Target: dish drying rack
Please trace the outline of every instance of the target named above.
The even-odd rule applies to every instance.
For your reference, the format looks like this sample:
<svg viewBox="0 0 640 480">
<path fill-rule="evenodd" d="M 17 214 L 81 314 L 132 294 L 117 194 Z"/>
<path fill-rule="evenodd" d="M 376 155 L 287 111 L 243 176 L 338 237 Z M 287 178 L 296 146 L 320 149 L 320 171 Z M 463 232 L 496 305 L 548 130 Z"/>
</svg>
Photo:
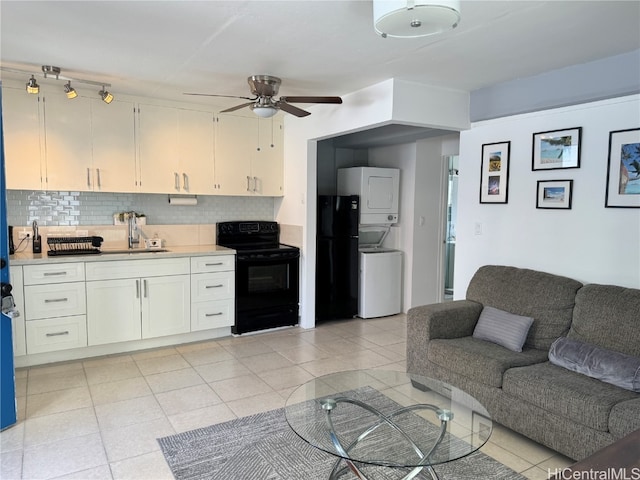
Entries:
<svg viewBox="0 0 640 480">
<path fill-rule="evenodd" d="M 51 256 L 72 255 L 78 255 L 97 254 L 101 253 L 99 248 L 104 238 L 97 236 L 88 236 L 86 237 L 47 237 L 47 243 L 50 250 L 46 253 Z"/>
</svg>

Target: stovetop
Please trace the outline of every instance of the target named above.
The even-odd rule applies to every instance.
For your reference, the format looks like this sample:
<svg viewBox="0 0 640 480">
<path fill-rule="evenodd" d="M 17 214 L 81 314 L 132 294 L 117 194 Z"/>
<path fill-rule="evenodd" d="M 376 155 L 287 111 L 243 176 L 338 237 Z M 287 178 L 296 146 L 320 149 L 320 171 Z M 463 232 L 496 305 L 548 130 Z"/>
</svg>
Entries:
<svg viewBox="0 0 640 480">
<path fill-rule="evenodd" d="M 256 252 L 268 253 L 275 252 L 299 251 L 299 248 L 279 243 L 279 236 L 280 230 L 277 222 L 269 221 L 231 221 L 229 222 L 221 222 L 216 225 L 217 240 L 217 244 L 225 247 L 232 248 L 243 253 Z"/>
</svg>

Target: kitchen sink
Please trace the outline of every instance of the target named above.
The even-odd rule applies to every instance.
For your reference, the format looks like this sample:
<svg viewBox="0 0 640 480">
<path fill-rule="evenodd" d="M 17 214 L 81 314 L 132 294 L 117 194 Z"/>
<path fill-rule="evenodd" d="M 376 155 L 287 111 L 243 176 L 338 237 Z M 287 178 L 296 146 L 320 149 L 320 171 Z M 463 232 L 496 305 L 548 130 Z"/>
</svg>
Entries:
<svg viewBox="0 0 640 480">
<path fill-rule="evenodd" d="M 169 252 L 169 249 L 161 249 L 163 248 L 157 249 L 138 248 L 136 249 L 123 249 L 111 250 L 113 249 L 105 250 L 101 250 L 101 254 L 130 254 L 151 253 L 158 253 Z"/>
</svg>

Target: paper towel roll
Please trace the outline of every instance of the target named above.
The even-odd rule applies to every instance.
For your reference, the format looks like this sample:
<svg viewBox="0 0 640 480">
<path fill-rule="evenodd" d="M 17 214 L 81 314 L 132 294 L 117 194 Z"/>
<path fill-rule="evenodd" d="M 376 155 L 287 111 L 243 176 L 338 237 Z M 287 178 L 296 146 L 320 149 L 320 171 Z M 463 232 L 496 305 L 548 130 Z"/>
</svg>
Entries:
<svg viewBox="0 0 640 480">
<path fill-rule="evenodd" d="M 190 197 L 186 197 L 178 196 L 180 197 L 173 196 L 169 196 L 168 199 L 170 205 L 174 205 L 187 206 L 197 205 L 197 198 L 196 196 Z"/>
</svg>

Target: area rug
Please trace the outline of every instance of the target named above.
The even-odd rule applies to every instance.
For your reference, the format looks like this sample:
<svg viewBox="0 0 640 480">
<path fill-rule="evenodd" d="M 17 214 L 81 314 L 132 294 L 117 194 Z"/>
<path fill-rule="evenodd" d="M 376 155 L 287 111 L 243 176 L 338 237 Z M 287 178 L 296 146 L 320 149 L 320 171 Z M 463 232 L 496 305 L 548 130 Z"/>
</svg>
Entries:
<svg viewBox="0 0 640 480">
<path fill-rule="evenodd" d="M 286 421 L 284 408 L 274 410 L 158 439 L 162 451 L 174 477 L 178 480 L 327 480 L 337 458 L 307 444 L 291 430 Z M 435 466 L 435 470 L 441 479 L 454 480 L 524 480 L 522 476 L 481 452 L 476 452 L 464 458 Z M 358 464 L 367 477 L 380 480 L 395 480 L 403 478 L 410 470 L 376 467 Z M 398 405 L 387 397 L 377 392 L 376 402 Z M 344 473 L 339 480 L 351 480 L 356 478 L 352 473 Z M 431 478 L 427 473 L 423 472 L 418 478 Z"/>
</svg>

